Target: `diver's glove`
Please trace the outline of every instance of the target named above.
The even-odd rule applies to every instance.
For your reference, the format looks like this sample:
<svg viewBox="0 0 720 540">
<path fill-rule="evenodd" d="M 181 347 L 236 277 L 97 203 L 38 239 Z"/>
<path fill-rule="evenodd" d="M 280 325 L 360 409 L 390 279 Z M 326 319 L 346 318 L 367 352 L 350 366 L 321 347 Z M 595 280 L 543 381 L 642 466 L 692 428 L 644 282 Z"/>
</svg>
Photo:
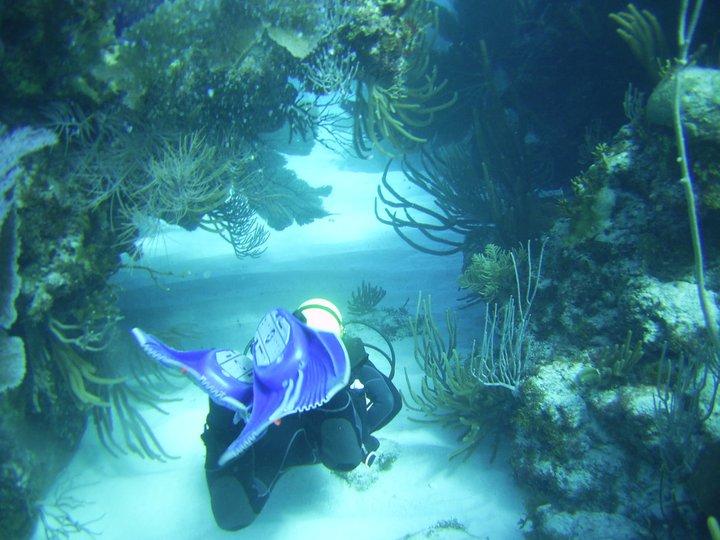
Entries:
<svg viewBox="0 0 720 540">
<path fill-rule="evenodd" d="M 365 439 L 363 444 L 365 449 L 367 453 L 375 452 L 379 448 L 380 444 L 379 440 L 375 437 L 369 434 Z"/>
</svg>

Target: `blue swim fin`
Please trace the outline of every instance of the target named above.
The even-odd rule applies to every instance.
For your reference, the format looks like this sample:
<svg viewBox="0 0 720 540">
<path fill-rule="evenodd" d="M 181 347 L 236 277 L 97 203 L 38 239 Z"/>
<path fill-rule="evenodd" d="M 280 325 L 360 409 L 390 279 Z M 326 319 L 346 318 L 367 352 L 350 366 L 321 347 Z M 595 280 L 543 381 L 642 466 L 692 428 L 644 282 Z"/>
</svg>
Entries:
<svg viewBox="0 0 720 540">
<path fill-rule="evenodd" d="M 272 423 L 287 415 L 312 409 L 325 403 L 348 384 L 350 372 L 349 356 L 341 340 L 332 333 L 315 330 L 302 323 L 284 309 L 275 309 L 266 315 L 259 324 L 252 346 L 254 361 L 253 399 L 250 416 L 241 433 L 221 456 L 218 463 L 222 466 L 238 456 L 253 444 Z"/>
<path fill-rule="evenodd" d="M 189 351 L 180 351 L 163 344 L 160 340 L 134 327 L 132 334 L 145 352 L 165 366 L 179 368 L 188 374 L 192 380 L 204 389 L 213 401 L 220 405 L 235 411 L 242 417 L 246 418 L 249 413 L 249 408 L 252 404 L 253 364 L 252 358 L 239 352 L 225 349 L 209 349 Z"/>
</svg>

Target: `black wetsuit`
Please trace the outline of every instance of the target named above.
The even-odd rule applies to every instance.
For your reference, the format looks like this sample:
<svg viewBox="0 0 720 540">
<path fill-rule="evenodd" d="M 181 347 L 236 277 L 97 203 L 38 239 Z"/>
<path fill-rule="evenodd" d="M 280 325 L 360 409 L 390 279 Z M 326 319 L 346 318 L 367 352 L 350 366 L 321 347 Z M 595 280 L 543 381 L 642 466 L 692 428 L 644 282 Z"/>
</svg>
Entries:
<svg viewBox="0 0 720 540">
<path fill-rule="evenodd" d="M 379 443 L 371 434 L 387 424 L 401 409 L 401 397 L 392 382 L 371 363 L 361 340 L 354 338 L 343 339 L 353 367 L 350 378 L 351 384 L 339 392 L 326 404 L 310 411 L 288 415 L 278 425 L 272 424 L 263 436 L 246 451 L 223 467 L 217 465 L 218 457 L 240 433 L 245 423 L 233 424 L 234 412 L 210 401 L 210 409 L 202 438 L 206 446 L 205 469 L 213 513 L 219 527 L 228 530 L 237 530 L 249 525 L 263 508 L 277 479 L 290 467 L 321 462 L 330 469 L 341 471 L 352 470 L 364 460 L 368 454 L 377 448 Z M 352 383 L 358 379 L 363 389 L 354 389 Z"/>
</svg>

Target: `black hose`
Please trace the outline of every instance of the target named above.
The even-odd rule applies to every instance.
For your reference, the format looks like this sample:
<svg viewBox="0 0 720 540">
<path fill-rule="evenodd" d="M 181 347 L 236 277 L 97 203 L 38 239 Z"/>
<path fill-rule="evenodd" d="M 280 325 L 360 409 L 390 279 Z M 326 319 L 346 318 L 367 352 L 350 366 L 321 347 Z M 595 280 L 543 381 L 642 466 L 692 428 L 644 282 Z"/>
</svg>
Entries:
<svg viewBox="0 0 720 540">
<path fill-rule="evenodd" d="M 374 326 L 363 321 L 355 320 L 345 321 L 345 325 L 356 324 L 362 325 L 370 329 L 379 335 L 386 343 L 390 352 L 389 356 L 385 351 L 374 345 L 364 343 L 365 347 L 375 350 L 385 357 L 390 366 L 390 371 L 387 378 L 391 380 L 394 378 L 396 363 L 396 355 L 394 349 L 390 340 L 386 337 L 384 333 Z"/>
</svg>

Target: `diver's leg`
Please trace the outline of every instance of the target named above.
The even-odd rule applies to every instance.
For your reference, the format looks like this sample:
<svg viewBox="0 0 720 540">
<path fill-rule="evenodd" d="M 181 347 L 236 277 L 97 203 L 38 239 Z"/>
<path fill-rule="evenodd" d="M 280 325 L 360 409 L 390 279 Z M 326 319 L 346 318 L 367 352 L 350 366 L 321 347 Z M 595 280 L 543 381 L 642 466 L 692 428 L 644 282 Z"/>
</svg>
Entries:
<svg viewBox="0 0 720 540">
<path fill-rule="evenodd" d="M 317 463 L 316 452 L 309 442 L 299 414 L 295 414 L 284 418 L 276 425 L 271 425 L 266 432 L 252 447 L 223 467 L 217 466 L 218 458 L 242 430 L 243 424 L 234 425 L 232 421 L 234 413 L 211 402 L 205 432 L 202 437 L 205 442 L 207 450 L 205 466 L 213 513 L 219 526 L 227 530 L 237 530 L 247 526 L 257 517 L 267 501 L 275 483 L 289 467 Z"/>
<path fill-rule="evenodd" d="M 365 459 L 365 452 L 362 445 L 362 418 L 353 401 L 350 393 L 346 390 L 338 393 L 325 405 L 311 412 L 311 423 L 315 425 L 319 449 L 319 458 L 325 466 L 333 470 L 342 471 L 351 471 Z"/>
<path fill-rule="evenodd" d="M 320 427 L 320 456 L 324 465 L 333 470 L 342 471 L 351 471 L 362 462 L 365 454 L 358 438 L 356 429 L 351 422 L 344 418 L 331 418 L 323 421 Z"/>
<path fill-rule="evenodd" d="M 202 437 L 206 447 L 205 469 L 212 511 L 218 526 L 226 530 L 236 530 L 246 527 L 252 523 L 265 503 L 266 497 L 258 497 L 253 487 L 253 477 L 254 463 L 252 451 L 248 451 L 223 467 L 218 467 L 217 462 L 222 453 L 242 429 L 242 424 L 238 425 L 233 424 L 233 412 L 211 402 L 206 427 Z"/>
<path fill-rule="evenodd" d="M 224 530 L 233 531 L 247 527 L 254 521 L 258 514 L 255 510 L 249 495 L 250 489 L 245 482 L 232 472 L 224 474 L 219 474 L 215 471 L 206 471 L 206 476 L 211 502 L 212 511 L 217 525 Z"/>
<path fill-rule="evenodd" d="M 254 483 L 259 494 L 269 494 L 275 484 L 285 471 L 293 467 L 318 463 L 317 452 L 311 444 L 305 429 L 302 415 L 296 413 L 285 417 L 278 423 L 270 425 L 266 432 L 252 447 L 255 457 L 255 474 Z"/>
</svg>

